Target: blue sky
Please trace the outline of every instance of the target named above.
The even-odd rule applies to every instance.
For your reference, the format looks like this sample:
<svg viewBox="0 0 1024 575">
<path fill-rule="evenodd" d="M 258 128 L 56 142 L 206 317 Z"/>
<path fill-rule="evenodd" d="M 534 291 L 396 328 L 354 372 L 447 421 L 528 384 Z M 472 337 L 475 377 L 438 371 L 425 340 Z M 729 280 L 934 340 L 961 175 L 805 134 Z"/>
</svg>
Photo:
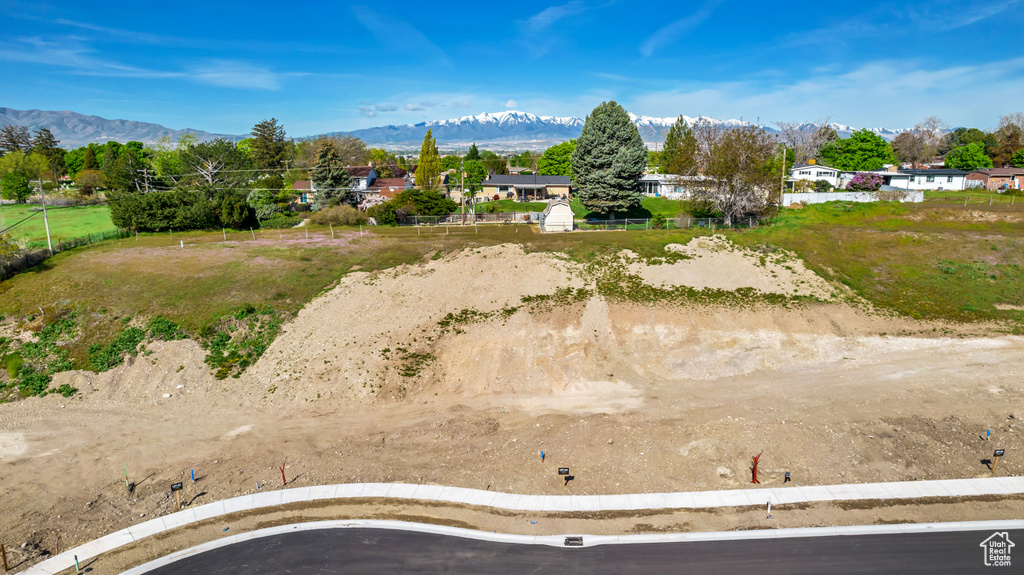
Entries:
<svg viewBox="0 0 1024 575">
<path fill-rule="evenodd" d="M 774 3 L 715 0 L 645 3 L 610 0 L 606 2 L 433 3 L 429 2 L 348 3 L 318 2 L 69 2 L 0 0 L 0 106 L 62 110 L 226 133 L 246 133 L 258 120 L 276 116 L 293 136 L 516 109 L 541 115 L 585 115 L 599 102 L 614 98 L 634 114 L 654 116 L 699 115 L 762 121 L 812 121 L 829 116 L 835 121 L 856 126 L 908 127 L 933 114 L 954 126 L 994 127 L 1000 115 L 1024 109 L 1024 0 L 974 0 L 876 3 L 847 1 Z"/>
</svg>

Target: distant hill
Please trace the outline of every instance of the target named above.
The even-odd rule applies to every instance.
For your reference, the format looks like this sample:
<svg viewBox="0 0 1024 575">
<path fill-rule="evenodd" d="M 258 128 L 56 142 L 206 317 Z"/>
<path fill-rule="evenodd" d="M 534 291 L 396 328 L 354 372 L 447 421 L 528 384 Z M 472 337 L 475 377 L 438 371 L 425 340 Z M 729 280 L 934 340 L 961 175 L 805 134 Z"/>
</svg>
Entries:
<svg viewBox="0 0 1024 575">
<path fill-rule="evenodd" d="M 70 111 L 19 110 L 0 106 L 0 125 L 12 124 L 26 126 L 32 131 L 46 126 L 61 143 L 61 147 L 73 148 L 92 143 L 103 143 L 110 140 L 121 142 L 138 141 L 150 144 L 165 136 L 176 142 L 184 133 L 193 133 L 201 140 L 225 138 L 236 142 L 249 136 L 247 135 L 216 134 L 200 130 L 189 129 L 175 130 L 158 124 L 118 119 L 112 120 L 96 116 L 89 116 Z"/>
</svg>

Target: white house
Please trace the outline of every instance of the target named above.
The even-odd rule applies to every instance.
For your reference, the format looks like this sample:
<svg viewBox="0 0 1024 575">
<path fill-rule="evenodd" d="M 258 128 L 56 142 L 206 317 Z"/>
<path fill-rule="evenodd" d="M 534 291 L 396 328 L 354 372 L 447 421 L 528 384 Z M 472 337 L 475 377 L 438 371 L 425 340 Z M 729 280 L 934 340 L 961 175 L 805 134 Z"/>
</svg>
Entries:
<svg viewBox="0 0 1024 575">
<path fill-rule="evenodd" d="M 834 188 L 840 187 L 840 170 L 823 165 L 813 164 L 802 164 L 800 165 L 795 165 L 790 171 L 789 181 L 793 183 L 798 180 L 807 180 L 813 182 L 820 180 L 825 180 Z"/>
<path fill-rule="evenodd" d="M 839 185 L 835 187 L 842 189 L 846 189 L 847 184 L 856 177 L 857 173 L 868 173 L 877 175 L 882 177 L 882 185 L 903 189 L 910 189 L 909 186 L 910 175 L 896 171 L 893 169 L 888 168 L 880 170 L 842 171 L 839 176 Z"/>
<path fill-rule="evenodd" d="M 568 200 L 561 198 L 557 198 L 549 201 L 543 213 L 541 221 L 541 229 L 545 232 L 565 232 L 572 231 L 574 226 L 573 219 L 573 214 Z"/>
<path fill-rule="evenodd" d="M 968 173 L 960 170 L 952 169 L 902 169 L 898 172 L 909 176 L 908 189 L 917 190 L 960 191 L 966 189 L 966 178 Z"/>
</svg>

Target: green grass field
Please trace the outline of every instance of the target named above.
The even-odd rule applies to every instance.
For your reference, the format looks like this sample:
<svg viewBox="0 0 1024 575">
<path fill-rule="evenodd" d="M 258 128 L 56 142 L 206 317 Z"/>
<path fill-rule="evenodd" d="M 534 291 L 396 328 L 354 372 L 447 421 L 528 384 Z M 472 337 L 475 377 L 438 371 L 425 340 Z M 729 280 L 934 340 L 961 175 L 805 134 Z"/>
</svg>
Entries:
<svg viewBox="0 0 1024 575">
<path fill-rule="evenodd" d="M 646 257 L 662 256 L 668 243 L 685 243 L 708 229 L 599 231 L 541 235 L 533 225 L 483 225 L 475 227 L 427 228 L 371 228 L 360 238 L 358 230 L 335 228 L 336 239 L 326 228 L 263 230 L 228 233 L 226 241 L 221 232 L 143 234 L 137 239 L 112 240 L 61 253 L 30 271 L 0 283 L 0 315 L 35 326 L 75 310 L 84 330 L 71 349 L 73 360 L 83 362 L 87 345 L 108 342 L 124 327 L 124 318 L 168 317 L 193 334 L 248 304 L 292 314 L 351 270 L 374 271 L 473 247 L 515 242 L 530 251 L 556 251 L 584 263 L 626 248 Z M 1006 329 L 1020 332 L 1024 323 L 1024 267 L 1024 228 L 1020 215 L 1005 206 L 969 206 L 933 200 L 921 205 L 832 203 L 783 210 L 772 225 L 749 230 L 719 230 L 738 244 L 765 251 L 780 247 L 796 252 L 816 273 L 842 283 L 877 307 L 915 318 L 958 321 L 1003 321 Z M 654 209 L 673 209 L 670 203 Z"/>
<path fill-rule="evenodd" d="M 110 218 L 108 206 L 103 205 L 47 209 L 51 238 L 55 243 L 63 239 L 85 236 L 89 234 L 111 231 L 116 229 Z M 3 224 L 1 230 L 31 216 L 27 221 L 11 229 L 8 233 L 14 238 L 29 241 L 29 247 L 40 247 L 46 245 L 46 231 L 42 213 L 34 211 L 40 206 L 3 204 L 0 208 Z"/>
</svg>

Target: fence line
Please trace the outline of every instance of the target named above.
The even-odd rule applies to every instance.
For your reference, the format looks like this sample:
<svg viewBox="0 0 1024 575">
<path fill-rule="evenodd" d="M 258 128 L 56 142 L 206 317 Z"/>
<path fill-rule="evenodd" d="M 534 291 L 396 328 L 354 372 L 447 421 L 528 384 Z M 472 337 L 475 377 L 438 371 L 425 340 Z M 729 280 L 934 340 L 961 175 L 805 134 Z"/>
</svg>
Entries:
<svg viewBox="0 0 1024 575">
<path fill-rule="evenodd" d="M 27 250 L 0 264 L 0 282 L 40 264 L 51 256 L 47 248 L 35 250 Z M 131 231 L 120 229 L 113 231 L 103 232 L 69 239 L 58 242 L 53 245 L 53 255 L 74 248 L 111 239 L 122 239 L 132 236 Z"/>
<path fill-rule="evenodd" d="M 576 228 L 580 230 L 636 230 L 659 229 L 723 228 L 752 228 L 761 225 L 764 219 L 754 216 L 746 217 L 728 218 L 701 218 L 683 217 L 669 218 L 659 223 L 651 218 L 634 218 L 603 220 L 584 220 L 576 222 Z"/>
</svg>

